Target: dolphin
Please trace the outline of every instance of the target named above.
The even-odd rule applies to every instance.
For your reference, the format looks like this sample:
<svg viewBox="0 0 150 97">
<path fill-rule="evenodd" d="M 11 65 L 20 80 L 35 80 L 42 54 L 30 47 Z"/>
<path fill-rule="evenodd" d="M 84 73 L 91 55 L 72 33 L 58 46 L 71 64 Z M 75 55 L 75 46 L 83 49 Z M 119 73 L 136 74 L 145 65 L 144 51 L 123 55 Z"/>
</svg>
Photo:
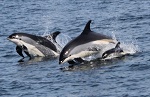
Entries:
<svg viewBox="0 0 150 97">
<path fill-rule="evenodd" d="M 61 64 L 67 62 L 70 64 L 76 63 L 74 61 L 74 60 L 77 61 L 81 62 L 83 61 L 82 58 L 95 54 L 101 51 L 103 47 L 105 47 L 107 45 L 112 44 L 116 45 L 116 40 L 112 39 L 113 38 L 102 34 L 91 31 L 90 26 L 91 20 L 89 20 L 86 25 L 82 33 L 78 36 L 66 44 L 64 48 L 62 50 L 59 57 L 59 64 Z"/>
<path fill-rule="evenodd" d="M 43 57 L 50 56 L 54 57 L 58 56 L 60 51 L 57 48 L 54 43 L 50 41 L 51 40 L 46 38 L 50 36 L 47 36 L 43 37 L 30 34 L 24 33 L 14 33 L 10 35 L 7 39 L 16 44 L 17 45 L 16 48 L 16 52 L 21 56 L 24 58 L 24 56 L 22 52 L 24 51 L 26 55 L 30 57 L 31 58 L 37 56 Z M 54 41 L 56 37 L 60 32 L 55 32 L 50 35 Z"/>
<path fill-rule="evenodd" d="M 123 50 L 120 46 L 120 42 L 118 42 L 116 46 L 115 47 L 115 48 L 110 49 L 106 51 L 102 54 L 102 59 L 108 59 L 112 57 L 112 55 L 114 59 L 114 57 L 118 57 L 122 55 L 123 55 L 124 51 Z"/>
</svg>

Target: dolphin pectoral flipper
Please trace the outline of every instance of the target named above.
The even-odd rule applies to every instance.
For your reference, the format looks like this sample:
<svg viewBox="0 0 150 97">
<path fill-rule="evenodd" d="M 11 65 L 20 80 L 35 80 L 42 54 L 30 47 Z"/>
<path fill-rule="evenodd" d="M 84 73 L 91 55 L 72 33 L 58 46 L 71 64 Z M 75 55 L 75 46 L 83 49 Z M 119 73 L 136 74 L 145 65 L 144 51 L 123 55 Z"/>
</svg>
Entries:
<svg viewBox="0 0 150 97">
<path fill-rule="evenodd" d="M 80 63 L 84 62 L 86 61 L 81 58 L 75 58 L 75 62 L 76 61 Z"/>
<path fill-rule="evenodd" d="M 79 62 L 79 63 L 85 62 L 85 60 L 82 59 L 82 58 L 75 58 L 74 60 L 75 60 L 75 61 L 72 60 L 68 61 L 69 64 L 75 64 L 76 63 Z M 76 62 L 75 62 L 76 61 Z"/>
<path fill-rule="evenodd" d="M 26 55 L 30 57 L 31 59 L 31 55 L 26 51 L 24 51 Z"/>
<path fill-rule="evenodd" d="M 31 58 L 31 56 L 28 52 L 28 51 L 27 47 L 23 45 L 23 47 L 25 54 Z"/>
<path fill-rule="evenodd" d="M 69 64 L 74 64 L 77 63 L 72 60 L 68 61 Z"/>
<path fill-rule="evenodd" d="M 24 56 L 22 52 L 22 49 L 18 46 L 16 46 L 16 52 L 21 56 L 24 58 Z"/>
</svg>

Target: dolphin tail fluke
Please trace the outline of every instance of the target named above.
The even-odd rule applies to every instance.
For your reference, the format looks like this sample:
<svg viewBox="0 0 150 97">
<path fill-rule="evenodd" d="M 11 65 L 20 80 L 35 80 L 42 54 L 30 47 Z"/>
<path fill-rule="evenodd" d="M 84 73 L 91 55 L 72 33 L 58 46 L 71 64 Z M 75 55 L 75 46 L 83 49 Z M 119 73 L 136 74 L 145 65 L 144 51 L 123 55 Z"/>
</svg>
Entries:
<svg viewBox="0 0 150 97">
<path fill-rule="evenodd" d="M 24 56 L 22 52 L 22 49 L 18 46 L 16 46 L 16 52 L 21 56 L 24 58 Z"/>
</svg>

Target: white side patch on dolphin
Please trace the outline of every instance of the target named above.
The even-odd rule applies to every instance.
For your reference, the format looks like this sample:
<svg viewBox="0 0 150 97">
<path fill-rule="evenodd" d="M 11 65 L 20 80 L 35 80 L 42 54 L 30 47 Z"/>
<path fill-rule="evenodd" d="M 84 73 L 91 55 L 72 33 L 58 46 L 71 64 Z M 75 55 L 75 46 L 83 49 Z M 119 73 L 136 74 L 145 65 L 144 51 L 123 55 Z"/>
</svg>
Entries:
<svg viewBox="0 0 150 97">
<path fill-rule="evenodd" d="M 44 57 L 45 55 L 34 46 L 23 41 L 20 41 L 22 45 L 23 44 L 26 48 L 27 46 L 28 52 L 29 54 L 35 56 L 39 56 Z"/>
<path fill-rule="evenodd" d="M 100 40 L 94 41 L 91 43 L 100 45 L 104 44 L 108 44 L 113 43 L 113 44 L 117 43 L 117 41 L 112 39 L 104 39 Z"/>
<path fill-rule="evenodd" d="M 99 52 L 97 51 L 82 51 L 76 54 L 72 55 L 64 60 L 62 63 L 64 63 L 68 61 L 72 60 L 76 58 L 81 58 L 92 55 L 93 54 L 95 54 Z"/>
</svg>

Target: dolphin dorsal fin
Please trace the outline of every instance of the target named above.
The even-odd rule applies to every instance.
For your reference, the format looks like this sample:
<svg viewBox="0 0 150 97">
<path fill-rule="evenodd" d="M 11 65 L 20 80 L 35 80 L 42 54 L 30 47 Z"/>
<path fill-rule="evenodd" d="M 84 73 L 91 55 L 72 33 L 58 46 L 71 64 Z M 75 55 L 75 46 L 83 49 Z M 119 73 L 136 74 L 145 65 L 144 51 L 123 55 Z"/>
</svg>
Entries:
<svg viewBox="0 0 150 97">
<path fill-rule="evenodd" d="M 120 46 L 120 42 L 119 41 L 115 47 L 115 52 L 119 52 L 117 53 L 123 52 L 123 50 Z"/>
<path fill-rule="evenodd" d="M 116 48 L 120 48 L 120 42 L 118 42 L 115 47 Z"/>
<path fill-rule="evenodd" d="M 56 39 L 57 35 L 58 35 L 62 32 L 57 31 L 51 34 L 51 35 L 54 41 Z"/>
<path fill-rule="evenodd" d="M 90 31 L 91 33 L 90 24 L 92 20 L 89 20 L 86 25 L 82 33 L 80 34 L 88 34 Z"/>
</svg>

